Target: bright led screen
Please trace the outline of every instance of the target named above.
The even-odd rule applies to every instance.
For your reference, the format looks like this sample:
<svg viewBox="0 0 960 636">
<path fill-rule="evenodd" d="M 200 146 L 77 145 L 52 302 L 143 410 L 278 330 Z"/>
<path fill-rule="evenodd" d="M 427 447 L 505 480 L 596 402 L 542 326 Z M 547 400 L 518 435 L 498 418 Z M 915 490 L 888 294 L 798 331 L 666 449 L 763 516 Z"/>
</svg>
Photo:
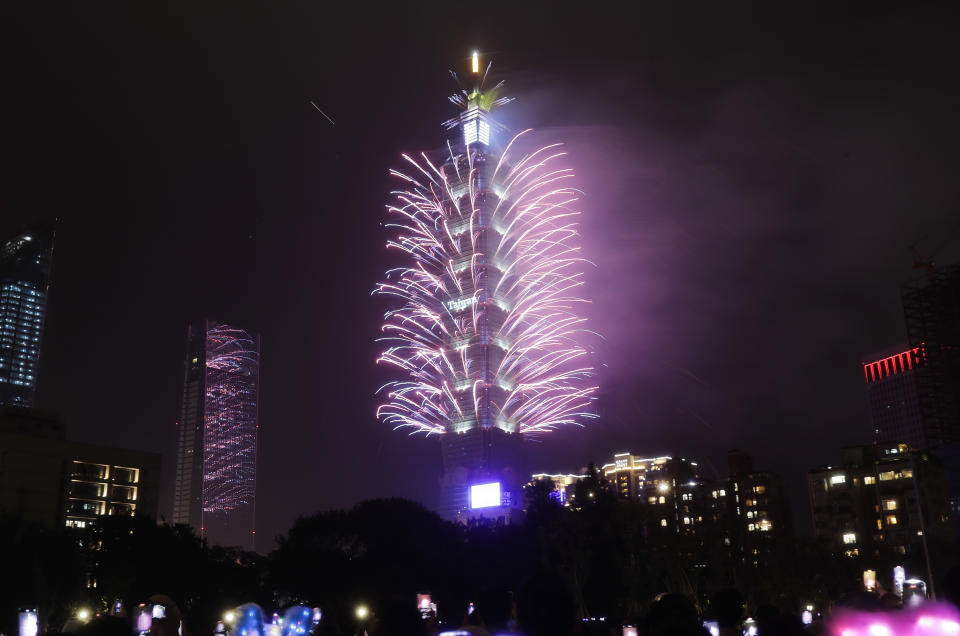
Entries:
<svg viewBox="0 0 960 636">
<path fill-rule="evenodd" d="M 487 508 L 500 506 L 501 500 L 500 482 L 494 482 L 492 483 L 472 485 L 470 489 L 470 503 L 471 509 Z"/>
</svg>

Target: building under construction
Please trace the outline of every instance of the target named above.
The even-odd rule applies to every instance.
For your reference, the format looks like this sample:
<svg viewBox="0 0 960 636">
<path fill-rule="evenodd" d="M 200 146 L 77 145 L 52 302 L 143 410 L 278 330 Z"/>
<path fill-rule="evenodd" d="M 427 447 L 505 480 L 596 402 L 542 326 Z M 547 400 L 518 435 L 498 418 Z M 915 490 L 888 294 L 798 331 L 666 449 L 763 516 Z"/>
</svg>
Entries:
<svg viewBox="0 0 960 636">
<path fill-rule="evenodd" d="M 917 397 L 921 414 L 925 446 L 934 448 L 960 441 L 960 266 L 954 265 L 931 270 L 927 277 L 902 285 L 902 298 L 906 326 L 910 347 L 918 349 L 921 363 L 915 369 Z"/>
</svg>

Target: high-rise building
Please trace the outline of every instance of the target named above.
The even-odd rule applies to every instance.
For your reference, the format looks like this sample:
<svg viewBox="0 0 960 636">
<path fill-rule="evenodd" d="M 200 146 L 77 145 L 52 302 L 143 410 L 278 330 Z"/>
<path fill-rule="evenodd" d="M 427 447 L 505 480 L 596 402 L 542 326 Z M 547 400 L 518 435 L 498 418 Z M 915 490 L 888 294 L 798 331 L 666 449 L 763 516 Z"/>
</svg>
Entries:
<svg viewBox="0 0 960 636">
<path fill-rule="evenodd" d="M 841 546 L 848 556 L 906 555 L 919 548 L 925 534 L 946 541 L 953 540 L 954 534 L 947 495 L 946 473 L 941 462 L 927 452 L 911 450 L 906 444 L 894 442 L 844 448 L 840 464 L 808 470 L 808 484 L 813 521 L 814 536 Z"/>
<path fill-rule="evenodd" d="M 378 361 L 398 369 L 403 377 L 382 387 L 385 400 L 377 414 L 389 425 L 440 436 L 444 472 L 441 484 L 441 513 L 448 518 L 509 517 L 522 506 L 521 490 L 529 475 L 523 468 L 524 438 L 587 419 L 595 388 L 583 385 L 592 372 L 587 350 L 577 342 L 585 336 L 584 321 L 578 314 L 584 262 L 579 253 L 574 205 L 579 195 L 569 184 L 573 175 L 554 146 L 531 148 L 524 133 L 510 137 L 491 113 L 511 100 L 500 94 L 501 84 L 485 85 L 487 75 L 475 54 L 462 90 L 450 98 L 463 111 L 445 124 L 452 133 L 441 156 L 406 157 L 408 173 L 393 172 L 403 183 L 388 208 L 396 234 L 386 245 L 403 257 L 403 266 L 391 269 L 375 290 L 393 302 L 382 329 L 384 349 Z"/>
<path fill-rule="evenodd" d="M 253 549 L 255 536 L 255 495 L 258 424 L 260 339 L 257 333 L 223 323 L 209 321 L 188 327 L 181 420 L 178 424 L 178 449 L 172 522 L 188 524 L 212 543 Z"/>
<path fill-rule="evenodd" d="M 960 529 L 960 264 L 933 269 L 924 278 L 902 286 L 902 298 L 906 328 L 910 346 L 919 349 L 921 362 L 915 370 L 915 378 L 918 404 L 922 419 L 923 443 L 917 447 L 931 449 L 944 463 L 947 472 L 950 491 L 949 496 L 958 529 Z"/>
<path fill-rule="evenodd" d="M 915 448 L 927 447 L 915 376 L 923 362 L 921 347 L 908 348 L 899 347 L 869 356 L 861 363 L 866 384 L 870 417 L 876 442 L 903 442 Z"/>
<path fill-rule="evenodd" d="M 54 220 L 49 220 L 28 226 L 0 243 L 0 404 L 30 407 L 34 406 L 44 322 L 47 306 L 54 238 Z"/>
<path fill-rule="evenodd" d="M 927 277 L 902 286 L 902 300 L 910 349 L 917 350 L 922 363 L 914 367 L 918 402 L 923 422 L 923 448 L 933 448 L 960 441 L 960 264 L 932 270 Z"/>
</svg>

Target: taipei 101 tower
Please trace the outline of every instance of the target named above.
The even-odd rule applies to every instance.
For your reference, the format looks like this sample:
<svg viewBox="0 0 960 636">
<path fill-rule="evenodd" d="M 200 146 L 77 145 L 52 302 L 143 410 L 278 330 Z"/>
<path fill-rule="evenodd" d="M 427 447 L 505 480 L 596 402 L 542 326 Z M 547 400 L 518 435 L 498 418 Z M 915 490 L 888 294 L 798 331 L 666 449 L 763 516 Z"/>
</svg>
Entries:
<svg viewBox="0 0 960 636">
<path fill-rule="evenodd" d="M 402 260 L 400 266 L 390 269 L 375 291 L 391 300 L 379 340 L 385 345 L 378 362 L 395 368 L 401 377 L 380 388 L 384 400 L 377 415 L 389 425 L 440 437 L 444 472 L 441 484 L 441 514 L 463 521 L 472 517 L 511 518 L 521 508 L 521 488 L 527 477 L 523 460 L 525 440 L 591 417 L 590 407 L 596 388 L 588 383 L 593 371 L 586 348 L 582 347 L 586 320 L 579 315 L 584 260 L 577 244 L 577 191 L 561 145 L 533 147 L 531 130 L 511 134 L 491 114 L 512 100 L 501 95 L 503 81 L 488 87 L 489 65 L 483 68 L 476 52 L 471 58 L 465 88 L 450 98 L 462 111 L 443 125 L 450 133 L 442 155 L 403 156 L 406 169 L 390 171 L 400 183 L 387 207 L 392 235 L 386 246 Z"/>
</svg>

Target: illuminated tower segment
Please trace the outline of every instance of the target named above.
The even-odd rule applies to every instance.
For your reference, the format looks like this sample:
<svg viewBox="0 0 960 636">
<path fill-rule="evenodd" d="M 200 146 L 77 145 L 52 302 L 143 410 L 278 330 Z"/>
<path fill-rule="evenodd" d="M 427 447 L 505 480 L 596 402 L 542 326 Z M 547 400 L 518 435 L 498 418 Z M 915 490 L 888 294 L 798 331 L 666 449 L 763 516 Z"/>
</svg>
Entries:
<svg viewBox="0 0 960 636">
<path fill-rule="evenodd" d="M 258 335 L 248 330 L 213 321 L 206 321 L 202 327 L 191 326 L 188 332 L 188 353 L 185 367 L 183 412 L 179 428 L 179 445 L 173 519 L 175 523 L 187 523 L 206 536 L 211 543 L 252 547 L 255 533 L 255 498 L 258 416 L 260 341 Z"/>
<path fill-rule="evenodd" d="M 34 406 L 43 329 L 45 319 L 54 240 L 54 221 L 47 221 L 18 232 L 0 244 L 0 404 L 30 407 Z"/>
<path fill-rule="evenodd" d="M 218 542 L 239 545 L 252 544 L 255 527 L 255 489 L 258 417 L 259 370 L 260 355 L 259 336 L 249 331 L 225 324 L 208 322 L 206 344 L 206 371 L 203 472 L 203 527 L 206 534 Z"/>
<path fill-rule="evenodd" d="M 443 434 L 446 512 L 452 515 L 465 506 L 467 481 L 510 471 L 522 434 L 541 433 L 591 417 L 588 409 L 595 388 L 583 384 L 593 371 L 578 340 L 585 323 L 577 313 L 583 261 L 576 243 L 576 191 L 569 185 L 573 172 L 561 164 L 565 155 L 558 145 L 529 149 L 525 131 L 508 140 L 490 112 L 511 100 L 498 96 L 502 83 L 485 90 L 477 56 L 471 60 L 476 82 L 472 88 L 450 97 L 463 111 L 444 125 L 457 133 L 448 142 L 448 155 L 440 164 L 423 153 L 419 160 L 403 157 L 413 167 L 406 172 L 392 171 L 405 185 L 388 208 L 395 234 L 387 246 L 404 254 L 409 264 L 389 271 L 376 292 L 399 299 L 399 306 L 386 313 L 381 361 L 402 369 L 407 378 L 389 383 L 382 389 L 388 399 L 378 412 L 383 421 L 420 432 Z"/>
</svg>

